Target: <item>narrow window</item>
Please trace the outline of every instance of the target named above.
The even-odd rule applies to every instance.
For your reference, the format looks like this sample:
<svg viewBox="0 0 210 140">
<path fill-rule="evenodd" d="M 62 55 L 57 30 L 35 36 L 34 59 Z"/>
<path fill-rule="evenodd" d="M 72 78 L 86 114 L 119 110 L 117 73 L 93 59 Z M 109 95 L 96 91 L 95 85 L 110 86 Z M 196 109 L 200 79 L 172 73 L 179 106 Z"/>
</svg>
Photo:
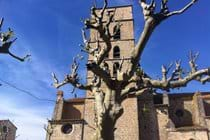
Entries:
<svg viewBox="0 0 210 140">
<path fill-rule="evenodd" d="M 3 126 L 3 133 L 8 133 L 8 127 L 7 126 Z"/>
<path fill-rule="evenodd" d="M 114 26 L 113 33 L 114 37 L 113 35 L 113 39 L 118 40 L 122 37 L 121 36 L 120 24 L 116 24 L 118 25 Z"/>
<path fill-rule="evenodd" d="M 115 46 L 113 52 L 113 58 L 120 58 L 120 50 L 119 46 Z"/>
<path fill-rule="evenodd" d="M 105 59 L 108 59 L 109 58 L 109 54 L 108 53 L 105 57 Z"/>
<path fill-rule="evenodd" d="M 108 73 L 109 73 L 109 65 L 105 62 L 104 61 L 104 66 L 103 66 L 105 71 Z"/>
<path fill-rule="evenodd" d="M 116 77 L 117 75 L 117 71 L 119 68 L 119 63 L 117 62 L 115 62 L 113 66 L 113 77 Z"/>
</svg>

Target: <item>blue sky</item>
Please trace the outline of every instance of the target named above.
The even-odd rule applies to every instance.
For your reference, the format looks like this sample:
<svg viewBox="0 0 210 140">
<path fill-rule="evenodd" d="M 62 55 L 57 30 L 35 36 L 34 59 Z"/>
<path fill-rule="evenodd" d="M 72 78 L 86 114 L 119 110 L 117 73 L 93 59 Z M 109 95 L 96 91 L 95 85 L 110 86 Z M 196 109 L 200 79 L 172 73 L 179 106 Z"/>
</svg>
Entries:
<svg viewBox="0 0 210 140">
<path fill-rule="evenodd" d="M 60 80 L 69 72 L 70 65 L 72 61 L 72 57 L 81 52 L 78 46 L 82 41 L 80 31 L 82 27 L 81 18 L 85 18 L 89 16 L 89 11 L 92 1 L 82 0 L 32 0 L 9 0 L 0 0 L 0 16 L 5 18 L 4 28 L 9 27 L 15 30 L 16 35 L 18 39 L 13 46 L 12 51 L 21 56 L 29 53 L 32 55 L 31 60 L 23 63 L 17 61 L 6 55 L 0 55 L 0 78 L 14 85 L 32 93 L 38 97 L 48 99 L 55 100 L 55 95 L 56 91 L 51 85 L 52 81 L 51 76 L 51 72 L 55 72 Z M 174 17 L 163 23 L 156 29 L 145 50 L 142 57 L 142 65 L 145 71 L 155 78 L 161 75 L 160 70 L 162 64 L 168 64 L 173 61 L 178 59 L 182 59 L 184 68 L 188 69 L 188 62 L 187 55 L 190 50 L 199 51 L 200 55 L 198 62 L 199 68 L 210 67 L 210 21 L 209 10 L 210 1 L 204 0 L 196 4 L 183 15 Z M 46 118 L 50 118 L 53 110 L 54 102 L 46 102 L 37 100 L 28 95 L 14 89 L 5 84 L 0 81 L 3 85 L 0 88 L 0 119 L 9 119 L 15 123 L 18 128 L 17 135 L 20 135 L 17 140 L 44 140 L 45 136 L 43 125 L 47 122 Z M 109 6 L 132 4 L 134 7 L 135 31 L 135 36 L 137 39 L 143 27 L 143 20 L 141 10 L 136 0 L 112 0 Z M 188 87 L 184 88 L 177 92 L 210 91 L 209 83 L 204 86 L 196 82 L 192 82 Z M 178 9 L 187 3 L 189 0 L 180 1 L 170 0 L 171 9 Z M 69 92 L 73 87 L 67 86 L 61 89 L 66 93 L 66 98 L 73 97 Z M 85 77 L 85 66 L 81 64 L 80 76 Z M 77 91 L 81 96 L 83 92 Z M 101 0 L 96 0 L 99 4 Z"/>
</svg>

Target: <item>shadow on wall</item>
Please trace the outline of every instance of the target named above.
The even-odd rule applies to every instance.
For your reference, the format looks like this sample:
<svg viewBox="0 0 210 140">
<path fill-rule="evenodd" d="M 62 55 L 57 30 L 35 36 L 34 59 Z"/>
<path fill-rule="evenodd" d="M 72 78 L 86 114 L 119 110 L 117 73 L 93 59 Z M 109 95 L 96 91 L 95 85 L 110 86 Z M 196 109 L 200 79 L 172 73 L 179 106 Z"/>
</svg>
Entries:
<svg viewBox="0 0 210 140">
<path fill-rule="evenodd" d="M 78 120 L 82 119 L 82 114 L 80 110 L 76 108 L 71 104 L 69 103 L 65 103 L 63 110 L 62 119 L 65 119 Z"/>
<path fill-rule="evenodd" d="M 206 116 L 210 116 L 210 105 L 209 101 L 205 101 L 204 99 L 203 104 L 204 102 L 205 115 Z"/>
<path fill-rule="evenodd" d="M 193 126 L 194 125 L 193 120 L 192 112 L 188 111 L 190 110 L 185 109 L 184 104 L 185 101 L 183 100 L 173 100 L 169 110 L 169 116 L 172 121 L 174 124 L 176 128 L 189 126 Z"/>
</svg>

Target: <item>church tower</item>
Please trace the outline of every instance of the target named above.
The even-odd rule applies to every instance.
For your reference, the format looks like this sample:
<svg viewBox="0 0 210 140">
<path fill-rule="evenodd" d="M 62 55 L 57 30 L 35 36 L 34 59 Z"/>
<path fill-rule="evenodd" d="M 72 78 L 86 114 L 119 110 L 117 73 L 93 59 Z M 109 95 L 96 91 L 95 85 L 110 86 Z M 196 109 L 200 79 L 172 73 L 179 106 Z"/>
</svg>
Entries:
<svg viewBox="0 0 210 140">
<path fill-rule="evenodd" d="M 117 7 L 110 7 L 106 9 L 105 13 L 114 13 L 114 21 L 110 25 L 110 30 L 111 34 L 116 33 L 113 37 L 111 41 L 112 45 L 112 48 L 108 55 L 104 61 L 104 64 L 111 74 L 112 78 L 116 78 L 117 70 L 120 66 L 120 62 L 124 59 L 123 67 L 122 71 L 125 72 L 127 67 L 130 62 L 131 51 L 134 46 L 134 26 L 132 6 L 119 6 Z M 126 140 L 131 139 L 135 140 L 139 139 L 138 122 L 138 117 L 137 98 L 133 97 L 128 97 L 123 103 L 124 112 L 117 122 L 116 126 L 115 137 L 116 140 Z M 94 99 L 92 93 L 87 92 L 86 96 L 85 105 L 85 110 L 84 119 L 86 122 L 84 126 L 84 140 L 88 140 L 94 132 L 94 125 L 95 127 L 94 120 Z M 95 46 L 99 40 L 100 46 L 105 45 L 103 41 L 99 39 L 99 34 L 96 30 L 91 30 L 90 33 L 91 42 L 90 46 Z M 92 73 L 88 71 L 87 76 L 87 82 L 91 82 L 93 75 Z M 104 21 L 105 23 L 108 17 L 104 16 Z M 89 61 L 91 61 L 93 57 L 89 56 Z M 102 86 L 103 89 L 103 83 Z"/>
</svg>

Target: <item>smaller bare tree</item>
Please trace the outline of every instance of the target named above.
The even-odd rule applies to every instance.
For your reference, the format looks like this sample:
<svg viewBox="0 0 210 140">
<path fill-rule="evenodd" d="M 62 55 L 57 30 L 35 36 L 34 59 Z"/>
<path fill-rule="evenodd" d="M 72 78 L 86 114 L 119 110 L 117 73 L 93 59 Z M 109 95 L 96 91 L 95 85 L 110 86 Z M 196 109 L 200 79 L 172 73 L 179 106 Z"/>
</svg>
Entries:
<svg viewBox="0 0 210 140">
<path fill-rule="evenodd" d="M 47 133 L 47 140 L 50 140 L 54 130 L 55 126 L 51 126 L 53 125 L 49 123 L 48 127 L 47 125 L 44 125 L 43 129 L 44 127 L 44 129 Z M 47 120 L 49 121 L 48 118 Z"/>
<path fill-rule="evenodd" d="M 12 45 L 17 39 L 18 38 L 14 38 L 14 31 L 10 28 L 9 27 L 7 32 L 2 32 L 2 28 L 4 20 L 3 17 L 0 21 L 0 54 L 7 54 L 18 60 L 22 62 L 26 60 L 26 59 L 31 56 L 28 53 L 26 56 L 22 57 L 22 58 L 10 52 L 10 49 Z"/>
</svg>

